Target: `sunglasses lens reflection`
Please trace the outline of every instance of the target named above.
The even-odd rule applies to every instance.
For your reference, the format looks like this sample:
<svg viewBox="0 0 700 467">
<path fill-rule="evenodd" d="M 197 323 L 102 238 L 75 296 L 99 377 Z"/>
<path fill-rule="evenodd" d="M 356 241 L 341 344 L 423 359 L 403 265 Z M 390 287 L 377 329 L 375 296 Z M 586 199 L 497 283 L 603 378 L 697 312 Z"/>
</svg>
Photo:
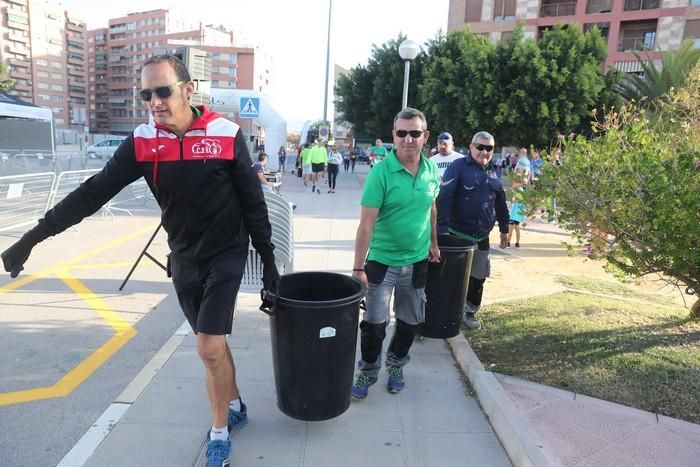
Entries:
<svg viewBox="0 0 700 467">
<path fill-rule="evenodd" d="M 396 135 L 400 138 L 404 138 L 408 135 L 409 135 L 413 138 L 418 138 L 422 136 L 423 132 L 423 130 L 409 130 L 411 131 L 403 130 L 396 130 Z"/>
<path fill-rule="evenodd" d="M 485 151 L 490 152 L 495 148 L 493 147 L 495 146 L 478 144 L 475 146 L 478 151 Z"/>
<path fill-rule="evenodd" d="M 146 102 L 150 102 L 153 94 L 162 99 L 169 98 L 172 94 L 172 89 L 168 86 L 163 86 L 153 89 L 142 89 L 139 93 L 142 100 Z"/>
</svg>

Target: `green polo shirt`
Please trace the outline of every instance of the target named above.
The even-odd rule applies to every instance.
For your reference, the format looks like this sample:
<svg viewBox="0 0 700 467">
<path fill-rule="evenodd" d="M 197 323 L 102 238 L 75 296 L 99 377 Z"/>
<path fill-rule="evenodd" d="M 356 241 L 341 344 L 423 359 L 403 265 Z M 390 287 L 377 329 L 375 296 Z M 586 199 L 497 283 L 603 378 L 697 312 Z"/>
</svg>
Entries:
<svg viewBox="0 0 700 467">
<path fill-rule="evenodd" d="M 370 241 L 368 258 L 390 266 L 405 266 L 423 260 L 428 256 L 431 236 L 431 226 L 430 219 L 431 207 L 439 192 L 440 178 L 438 169 L 435 163 L 422 156 L 416 178 L 400 163 L 395 154 L 391 151 L 382 164 L 376 165 L 369 173 L 365 181 L 361 205 L 379 210 Z"/>
<path fill-rule="evenodd" d="M 388 151 L 387 150 L 384 146 L 374 146 L 369 149 L 369 150 L 374 156 L 376 162 L 380 161 L 385 159 L 387 155 Z"/>
</svg>

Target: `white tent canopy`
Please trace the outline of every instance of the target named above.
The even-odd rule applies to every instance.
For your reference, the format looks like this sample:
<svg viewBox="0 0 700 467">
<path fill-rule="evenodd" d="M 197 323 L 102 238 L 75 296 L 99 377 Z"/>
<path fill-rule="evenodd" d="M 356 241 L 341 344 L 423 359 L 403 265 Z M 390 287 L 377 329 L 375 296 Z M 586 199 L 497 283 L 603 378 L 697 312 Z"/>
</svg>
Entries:
<svg viewBox="0 0 700 467">
<path fill-rule="evenodd" d="M 52 121 L 52 113 L 51 109 L 37 106 L 27 103 L 19 99 L 1 92 L 0 93 L 0 117 L 9 117 L 31 119 L 47 121 Z"/>
</svg>

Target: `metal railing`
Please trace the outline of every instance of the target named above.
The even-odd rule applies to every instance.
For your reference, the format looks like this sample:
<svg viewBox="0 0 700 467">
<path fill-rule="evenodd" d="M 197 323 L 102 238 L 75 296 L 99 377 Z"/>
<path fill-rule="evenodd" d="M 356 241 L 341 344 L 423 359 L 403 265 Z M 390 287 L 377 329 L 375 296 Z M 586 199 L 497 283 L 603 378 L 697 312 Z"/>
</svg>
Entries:
<svg viewBox="0 0 700 467">
<path fill-rule="evenodd" d="M 644 38 L 637 37 L 633 38 L 624 38 L 619 42 L 617 51 L 620 52 L 634 51 L 651 50 L 654 48 L 654 44 L 655 42 L 654 38 Z"/>
<path fill-rule="evenodd" d="M 88 170 L 65 171 L 59 173 L 47 172 L 27 174 L 17 174 L 6 176 L 0 176 L 0 231 L 6 231 L 30 224 L 41 218 L 47 210 L 53 207 L 70 193 L 76 189 L 87 179 L 100 171 L 100 169 L 90 169 Z M 130 209 L 135 208 L 134 202 L 140 200 L 142 207 L 152 196 L 149 188 L 144 179 L 140 179 L 125 188 L 105 205 L 100 212 L 102 216 L 113 215 L 116 210 L 132 215 Z"/>
<path fill-rule="evenodd" d="M 656 9 L 660 7 L 660 0 L 625 0 L 624 5 L 624 11 L 634 11 L 650 9 Z"/>
<path fill-rule="evenodd" d="M 566 3 L 542 4 L 540 11 L 540 17 L 549 17 L 568 16 L 575 15 L 576 7 L 576 2 L 568 2 Z"/>
</svg>

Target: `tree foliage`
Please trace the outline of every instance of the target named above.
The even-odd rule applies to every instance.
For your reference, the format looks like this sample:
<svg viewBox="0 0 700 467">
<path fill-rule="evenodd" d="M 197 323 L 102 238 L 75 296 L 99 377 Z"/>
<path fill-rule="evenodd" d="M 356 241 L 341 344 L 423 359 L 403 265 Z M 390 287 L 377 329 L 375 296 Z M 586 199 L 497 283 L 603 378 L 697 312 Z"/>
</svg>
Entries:
<svg viewBox="0 0 700 467">
<path fill-rule="evenodd" d="M 527 202 L 532 208 L 551 196 L 557 200 L 560 226 L 592 243 L 594 254 L 607 260 L 610 265 L 627 275 L 638 276 L 657 273 L 665 280 L 686 287 L 686 291 L 700 299 L 700 166 L 700 64 L 688 74 L 687 86 L 672 91 L 659 101 L 656 115 L 652 117 L 644 109 L 634 106 L 623 107 L 620 111 L 610 113 L 595 126 L 593 139 L 580 136 L 567 141 L 563 166 L 545 165 L 537 185 L 527 193 Z M 696 317 L 700 317 L 700 300 L 692 307 Z"/>
<path fill-rule="evenodd" d="M 355 135 L 373 139 L 378 137 L 391 141 L 391 131 L 394 116 L 401 108 L 403 89 L 404 63 L 398 53 L 399 44 L 406 39 L 406 35 L 400 34 L 395 38 L 379 46 L 374 45 L 367 66 L 360 65 L 352 69 L 348 75 L 340 77 L 335 88 L 335 104 L 338 111 L 342 116 L 342 120 L 352 125 Z M 421 75 L 422 65 L 425 58 L 424 54 L 421 54 L 411 62 L 411 77 L 408 96 L 409 105 L 416 106 L 417 83 Z"/>
<path fill-rule="evenodd" d="M 4 77 L 9 69 L 4 65 L 0 64 L 0 91 L 5 92 L 14 89 L 16 84 L 15 80 L 8 78 Z"/>
<path fill-rule="evenodd" d="M 617 89 L 620 95 L 628 102 L 637 102 L 639 106 L 648 107 L 653 105 L 657 99 L 668 94 L 671 89 L 682 87 L 690 72 L 700 59 L 700 49 L 695 49 L 692 40 L 685 40 L 679 49 L 672 51 L 660 52 L 660 63 L 658 67 L 648 57 L 644 58 L 637 52 L 633 52 L 643 71 L 643 77 L 630 74 L 618 85 Z"/>
</svg>

